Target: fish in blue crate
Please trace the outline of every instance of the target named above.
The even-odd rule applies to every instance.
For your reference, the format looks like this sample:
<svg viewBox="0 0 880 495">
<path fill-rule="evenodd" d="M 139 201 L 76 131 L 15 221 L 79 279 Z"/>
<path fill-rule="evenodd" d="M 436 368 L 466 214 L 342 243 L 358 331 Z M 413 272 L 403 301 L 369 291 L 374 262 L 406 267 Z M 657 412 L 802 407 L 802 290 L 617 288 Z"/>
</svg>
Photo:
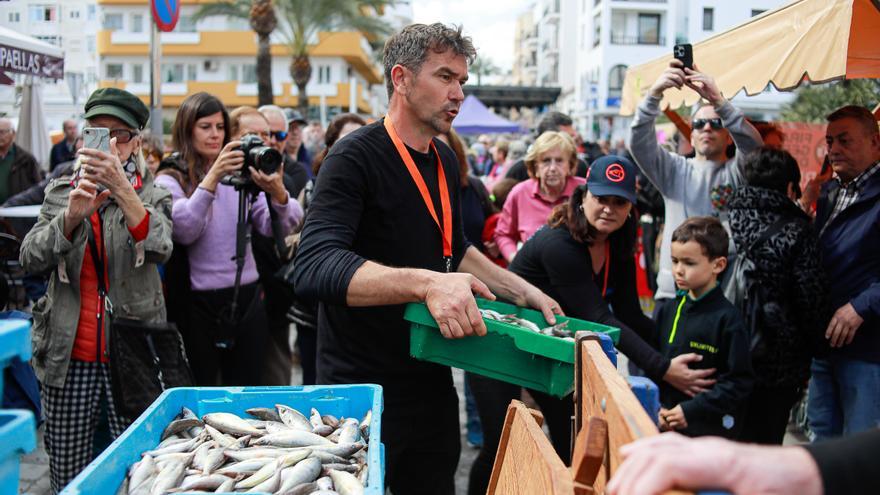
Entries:
<svg viewBox="0 0 880 495">
<path fill-rule="evenodd" d="M 368 411 L 362 419 L 337 417 L 322 414 L 313 407 L 308 416 L 289 406 L 278 404 L 273 408 L 251 408 L 246 411 L 248 418 L 225 412 L 209 413 L 200 418 L 184 406 L 179 415 L 167 425 L 157 446 L 142 453 L 142 459 L 130 467 L 118 494 L 143 495 L 161 495 L 180 492 L 193 493 L 229 493 L 244 492 L 277 494 L 358 495 L 363 493 L 368 480 L 367 454 L 372 412 Z"/>
</svg>

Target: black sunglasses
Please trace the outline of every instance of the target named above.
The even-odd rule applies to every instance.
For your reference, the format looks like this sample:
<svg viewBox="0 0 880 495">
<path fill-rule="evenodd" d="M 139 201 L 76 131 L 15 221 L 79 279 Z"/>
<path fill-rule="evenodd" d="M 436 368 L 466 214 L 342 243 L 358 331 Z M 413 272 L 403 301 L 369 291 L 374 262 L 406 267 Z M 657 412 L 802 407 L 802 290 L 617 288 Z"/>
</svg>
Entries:
<svg viewBox="0 0 880 495">
<path fill-rule="evenodd" d="M 138 132 L 125 129 L 110 129 L 109 134 L 110 138 L 116 138 L 118 144 L 124 144 L 130 142 L 134 137 L 138 136 Z"/>
<path fill-rule="evenodd" d="M 693 129 L 698 130 L 702 130 L 705 126 L 708 123 L 712 129 L 718 130 L 723 128 L 723 124 L 721 118 L 713 118 L 709 119 L 693 119 L 692 124 Z"/>
<path fill-rule="evenodd" d="M 289 133 L 286 131 L 272 131 L 270 134 L 278 141 L 282 141 L 286 139 Z"/>
</svg>

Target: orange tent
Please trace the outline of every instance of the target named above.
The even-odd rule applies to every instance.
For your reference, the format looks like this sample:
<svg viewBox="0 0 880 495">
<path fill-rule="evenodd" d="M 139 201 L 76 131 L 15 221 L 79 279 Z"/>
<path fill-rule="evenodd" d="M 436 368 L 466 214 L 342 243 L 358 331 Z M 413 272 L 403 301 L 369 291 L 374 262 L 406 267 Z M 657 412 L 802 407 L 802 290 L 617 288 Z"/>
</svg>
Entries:
<svg viewBox="0 0 880 495">
<path fill-rule="evenodd" d="M 880 78 L 880 0 L 796 0 L 786 5 L 765 13 L 727 31 L 693 45 L 694 62 L 704 71 L 713 76 L 723 95 L 729 98 L 744 88 L 747 95 L 759 94 L 770 84 L 781 90 L 793 89 L 806 80 L 821 82 L 840 79 Z M 631 115 L 647 91 L 665 69 L 672 58 L 671 54 L 628 69 L 622 93 L 620 115 Z M 694 104 L 700 97 L 688 88 L 665 91 L 661 108 L 677 108 L 683 104 Z"/>
</svg>

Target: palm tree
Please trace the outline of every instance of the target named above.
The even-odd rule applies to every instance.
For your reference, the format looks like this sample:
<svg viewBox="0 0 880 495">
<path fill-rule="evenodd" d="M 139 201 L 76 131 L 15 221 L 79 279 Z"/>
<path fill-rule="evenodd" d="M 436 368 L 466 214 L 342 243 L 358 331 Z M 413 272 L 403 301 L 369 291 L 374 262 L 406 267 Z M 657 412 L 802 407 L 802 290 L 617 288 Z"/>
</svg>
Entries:
<svg viewBox="0 0 880 495">
<path fill-rule="evenodd" d="M 391 26 L 384 20 L 370 14 L 370 10 L 377 12 L 386 6 L 393 4 L 394 0 L 276 0 L 275 5 L 276 13 L 281 20 L 280 33 L 289 46 L 292 58 L 290 69 L 291 76 L 298 89 L 298 108 L 302 115 L 308 116 L 308 97 L 305 87 L 311 78 L 312 68 L 308 52 L 309 45 L 321 31 L 359 31 L 369 37 L 376 37 L 387 34 L 391 31 Z"/>
<path fill-rule="evenodd" d="M 258 106 L 273 104 L 274 100 L 273 95 L 271 73 L 270 35 L 278 25 L 272 0 L 228 0 L 212 4 L 203 5 L 194 16 L 196 20 L 209 16 L 220 15 L 244 19 L 248 19 L 252 29 L 258 36 L 258 49 L 256 59 L 256 71 L 258 90 Z"/>
<path fill-rule="evenodd" d="M 469 68 L 469 72 L 475 74 L 477 78 L 477 86 L 481 86 L 481 79 L 483 75 L 487 76 L 499 74 L 501 73 L 500 68 L 496 66 L 492 60 L 486 57 L 477 56 Z"/>
</svg>

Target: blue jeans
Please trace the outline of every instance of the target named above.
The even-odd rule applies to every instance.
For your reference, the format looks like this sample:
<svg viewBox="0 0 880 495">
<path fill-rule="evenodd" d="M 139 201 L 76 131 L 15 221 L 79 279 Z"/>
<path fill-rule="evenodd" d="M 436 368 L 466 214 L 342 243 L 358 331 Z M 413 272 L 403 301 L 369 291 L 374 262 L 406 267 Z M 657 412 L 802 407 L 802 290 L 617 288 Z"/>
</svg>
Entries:
<svg viewBox="0 0 880 495">
<path fill-rule="evenodd" d="M 840 357 L 832 357 L 823 359 L 814 359 L 811 368 L 812 377 L 809 385 L 808 418 L 814 441 L 824 440 L 842 435 L 848 435 L 880 426 L 880 363 L 876 363 Z"/>
</svg>

